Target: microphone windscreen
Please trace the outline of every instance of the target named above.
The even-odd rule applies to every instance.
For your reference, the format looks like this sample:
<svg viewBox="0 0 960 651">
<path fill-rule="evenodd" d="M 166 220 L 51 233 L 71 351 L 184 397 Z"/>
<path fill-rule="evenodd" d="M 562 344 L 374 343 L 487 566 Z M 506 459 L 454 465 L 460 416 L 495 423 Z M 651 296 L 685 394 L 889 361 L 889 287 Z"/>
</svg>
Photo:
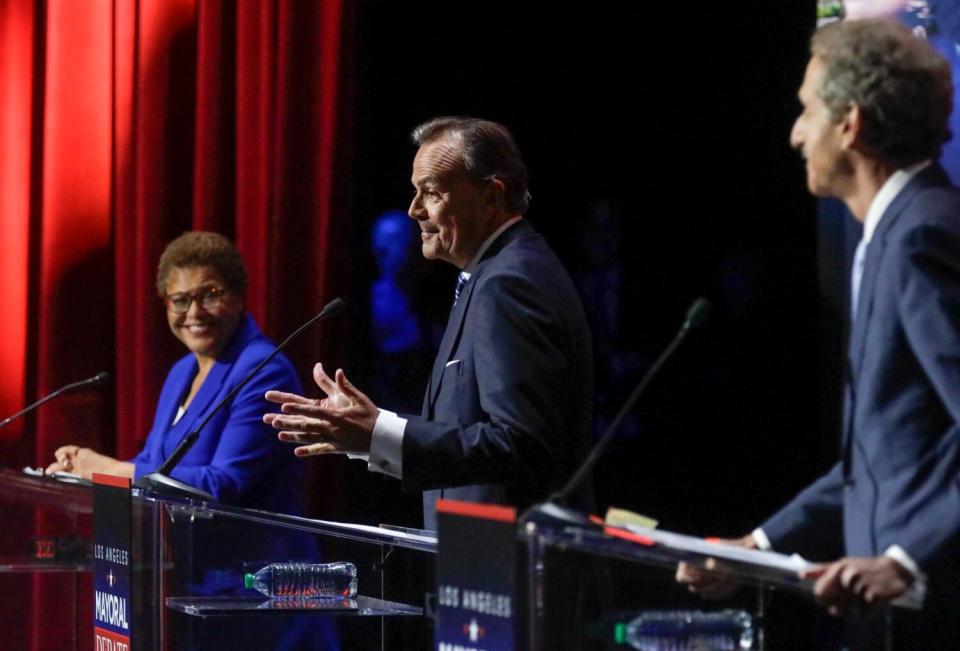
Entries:
<svg viewBox="0 0 960 651">
<path fill-rule="evenodd" d="M 694 302 L 688 310 L 686 317 L 685 326 L 687 329 L 699 327 L 709 316 L 711 309 L 711 304 L 705 299 L 701 297 Z"/>
<path fill-rule="evenodd" d="M 336 298 L 326 305 L 322 313 L 327 317 L 335 316 L 346 309 L 346 303 L 340 298 Z"/>
</svg>

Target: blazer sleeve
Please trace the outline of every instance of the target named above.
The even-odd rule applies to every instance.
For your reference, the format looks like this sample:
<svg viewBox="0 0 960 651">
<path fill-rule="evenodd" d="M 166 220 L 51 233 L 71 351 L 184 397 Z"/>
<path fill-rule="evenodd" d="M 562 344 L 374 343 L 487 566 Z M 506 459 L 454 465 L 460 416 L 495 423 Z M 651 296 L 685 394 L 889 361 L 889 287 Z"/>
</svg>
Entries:
<svg viewBox="0 0 960 651">
<path fill-rule="evenodd" d="M 159 467 L 160 463 L 155 461 L 151 453 L 149 440 L 137 455 L 129 461 L 135 465 L 135 480 L 144 475 L 154 471 Z"/>
<path fill-rule="evenodd" d="M 760 527 L 770 540 L 773 550 L 783 553 L 797 553 L 814 560 L 833 560 L 843 554 L 843 481 L 841 464 L 837 463 L 825 474 L 805 489 L 783 508 L 763 523 Z"/>
<path fill-rule="evenodd" d="M 556 405 L 571 396 L 570 337 L 561 318 L 532 280 L 517 273 L 498 273 L 484 277 L 474 292 L 468 316 L 472 332 L 482 334 L 473 341 L 475 378 L 483 418 L 472 423 L 432 422 L 415 416 L 408 421 L 403 438 L 403 485 L 405 490 L 420 490 L 461 485 L 512 481 L 519 477 L 548 476 L 554 464 L 559 445 L 572 428 Z"/>
<path fill-rule="evenodd" d="M 218 444 L 209 463 L 190 465 L 185 461 L 171 472 L 172 477 L 211 493 L 217 500 L 229 503 L 240 501 L 288 459 L 290 452 L 277 438 L 274 430 L 264 424 L 262 418 L 273 406 L 264 399 L 265 392 L 270 389 L 303 393 L 292 367 L 284 359 L 276 358 L 267 365 L 235 397 L 224 420 L 215 419 L 207 427 L 220 427 Z M 244 377 L 259 359 L 254 359 L 232 371 L 230 389 Z"/>
</svg>

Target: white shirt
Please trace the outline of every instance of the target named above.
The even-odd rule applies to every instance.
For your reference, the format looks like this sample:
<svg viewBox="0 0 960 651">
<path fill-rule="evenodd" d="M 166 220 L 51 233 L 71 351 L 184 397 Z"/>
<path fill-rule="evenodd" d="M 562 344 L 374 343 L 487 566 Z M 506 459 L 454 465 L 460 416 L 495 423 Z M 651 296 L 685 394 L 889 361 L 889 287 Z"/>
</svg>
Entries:
<svg viewBox="0 0 960 651">
<path fill-rule="evenodd" d="M 855 251 L 851 273 L 851 301 L 850 305 L 851 313 L 851 321 L 856 318 L 856 314 L 859 298 L 859 291 L 865 260 L 867 247 L 870 242 L 882 216 L 895 198 L 911 179 L 931 163 L 927 160 L 903 170 L 898 170 L 886 180 L 870 204 L 864 222 L 862 239 L 858 244 Z"/>
</svg>

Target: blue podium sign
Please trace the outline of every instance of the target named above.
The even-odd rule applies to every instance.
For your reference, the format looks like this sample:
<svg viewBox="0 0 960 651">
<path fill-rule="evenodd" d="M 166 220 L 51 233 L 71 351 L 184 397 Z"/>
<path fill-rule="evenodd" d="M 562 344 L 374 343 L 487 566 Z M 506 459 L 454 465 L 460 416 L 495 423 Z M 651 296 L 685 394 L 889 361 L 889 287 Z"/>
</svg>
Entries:
<svg viewBox="0 0 960 651">
<path fill-rule="evenodd" d="M 437 504 L 439 534 L 436 566 L 438 623 L 436 627 L 435 646 L 436 651 L 512 651 L 521 647 L 517 633 L 516 623 L 521 621 L 516 598 L 517 572 L 516 512 L 513 508 L 440 499 Z"/>
<path fill-rule="evenodd" d="M 131 651 L 133 635 L 131 600 L 131 496 L 129 479 L 94 473 L 93 549 L 94 627 L 95 651 Z"/>
</svg>

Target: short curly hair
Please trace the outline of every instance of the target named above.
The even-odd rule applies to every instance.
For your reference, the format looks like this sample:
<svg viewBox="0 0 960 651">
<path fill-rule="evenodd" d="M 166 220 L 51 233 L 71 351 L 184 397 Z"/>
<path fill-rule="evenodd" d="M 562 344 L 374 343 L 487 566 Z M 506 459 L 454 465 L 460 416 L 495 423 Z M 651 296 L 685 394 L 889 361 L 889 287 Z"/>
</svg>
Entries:
<svg viewBox="0 0 960 651">
<path fill-rule="evenodd" d="M 859 108 L 863 118 L 862 131 L 863 142 L 872 156 L 897 168 L 906 167 L 926 159 L 938 160 L 943 146 L 951 137 L 948 121 L 952 108 L 953 90 L 950 65 L 934 48 L 903 25 L 891 20 L 871 19 L 835 22 L 818 29 L 811 38 L 811 54 L 821 60 L 825 67 L 818 93 L 836 122 L 853 104 Z"/>
<path fill-rule="evenodd" d="M 247 285 L 247 276 L 240 253 L 229 239 L 218 233 L 199 231 L 187 231 L 169 243 L 160 257 L 157 273 L 157 291 L 162 298 L 165 294 L 168 277 L 172 269 L 206 266 L 213 267 L 223 277 L 227 289 L 236 294 L 244 295 Z"/>
</svg>

